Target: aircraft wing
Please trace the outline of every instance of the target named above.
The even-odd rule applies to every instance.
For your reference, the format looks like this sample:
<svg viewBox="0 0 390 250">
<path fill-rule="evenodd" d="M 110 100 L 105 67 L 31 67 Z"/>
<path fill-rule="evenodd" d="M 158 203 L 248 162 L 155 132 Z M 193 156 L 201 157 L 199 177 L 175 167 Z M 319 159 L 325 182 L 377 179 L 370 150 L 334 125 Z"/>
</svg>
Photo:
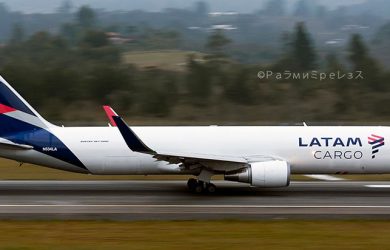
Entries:
<svg viewBox="0 0 390 250">
<path fill-rule="evenodd" d="M 110 122 L 110 125 L 114 127 L 116 127 L 117 126 L 114 120 L 113 119 L 114 116 L 118 116 L 114 110 L 109 106 L 105 105 L 104 107 L 103 105 L 103 108 Z"/>
<path fill-rule="evenodd" d="M 238 157 L 224 156 L 216 155 L 198 154 L 190 153 L 192 154 L 184 153 L 170 153 L 162 152 L 154 154 L 154 158 L 160 161 L 165 161 L 171 164 L 181 164 L 185 168 L 189 169 L 193 169 L 205 167 L 211 170 L 219 172 L 227 172 L 236 171 L 247 167 L 248 161 L 244 158 Z"/>
<path fill-rule="evenodd" d="M 247 157 L 240 157 L 217 155 L 191 153 L 169 152 L 158 152 L 150 148 L 145 144 L 141 140 L 128 125 L 124 122 L 122 118 L 118 116 L 113 116 L 113 119 L 126 143 L 132 151 L 142 153 L 153 155 L 154 158 L 159 161 L 164 161 L 173 164 L 179 164 L 184 168 L 188 169 L 205 168 L 215 172 L 222 172 L 222 173 L 239 171 L 246 168 L 250 162 L 255 162 L 268 161 L 275 158 L 265 156 Z"/>
<path fill-rule="evenodd" d="M 0 139 L 0 148 L 20 150 L 26 150 L 33 149 L 33 146 L 22 144 L 18 144 L 8 140 L 1 138 Z"/>
</svg>

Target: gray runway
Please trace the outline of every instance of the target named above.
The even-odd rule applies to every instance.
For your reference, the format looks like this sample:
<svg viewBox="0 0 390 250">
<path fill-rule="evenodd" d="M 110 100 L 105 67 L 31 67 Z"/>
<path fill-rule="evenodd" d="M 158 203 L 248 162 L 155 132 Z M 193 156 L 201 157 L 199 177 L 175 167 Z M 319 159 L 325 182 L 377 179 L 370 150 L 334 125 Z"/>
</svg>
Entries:
<svg viewBox="0 0 390 250">
<path fill-rule="evenodd" d="M 102 219 L 125 220 L 170 219 L 280 219 L 290 218 L 319 219 L 339 218 L 343 219 L 366 218 L 390 219 L 390 182 L 293 182 L 290 187 L 279 189 L 261 189 L 251 188 L 246 185 L 224 182 L 216 182 L 218 189 L 217 193 L 210 195 L 205 194 L 199 195 L 187 192 L 185 181 L 0 181 L 0 219 Z"/>
</svg>

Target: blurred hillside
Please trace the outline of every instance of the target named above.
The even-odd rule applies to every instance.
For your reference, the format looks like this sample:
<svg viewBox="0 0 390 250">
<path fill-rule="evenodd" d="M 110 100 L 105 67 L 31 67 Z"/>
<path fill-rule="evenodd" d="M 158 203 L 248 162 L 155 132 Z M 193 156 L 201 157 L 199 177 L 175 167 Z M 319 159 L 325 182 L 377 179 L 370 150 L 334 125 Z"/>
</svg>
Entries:
<svg viewBox="0 0 390 250">
<path fill-rule="evenodd" d="M 290 7 L 284 0 L 270 0 L 262 8 L 250 14 L 241 14 L 234 12 L 210 12 L 210 7 L 205 2 L 198 2 L 190 9 L 167 9 L 162 12 L 128 11 L 116 12 L 97 10 L 85 5 L 77 9 L 68 1 L 64 1 L 54 14 L 25 14 L 11 11 L 4 5 L 0 5 L 0 73 L 40 112 L 51 121 L 67 124 L 97 123 L 106 125 L 106 119 L 100 105 L 110 104 L 133 124 L 240 124 L 318 122 L 390 122 L 390 74 L 388 69 L 390 64 L 390 22 L 380 15 L 358 12 L 357 5 L 332 9 L 303 0 Z M 313 72 L 344 77 L 301 77 L 311 75 Z M 267 79 L 258 79 L 259 72 L 272 72 L 276 73 Z M 362 77 L 348 77 L 360 71 Z M 286 72 L 294 73 L 294 77 L 287 77 Z M 275 77 L 279 71 L 283 77 Z"/>
<path fill-rule="evenodd" d="M 304 21 L 311 32 L 312 37 L 319 53 L 342 53 L 342 49 L 346 46 L 351 34 L 358 33 L 362 35 L 375 53 L 373 55 L 389 68 L 389 50 L 383 50 L 380 44 L 388 43 L 388 36 L 383 36 L 381 31 L 390 21 L 386 11 L 390 6 L 390 1 L 385 0 L 359 1 L 343 2 L 350 5 L 332 4 L 332 2 L 300 0 L 295 1 L 279 0 L 265 0 L 261 3 L 249 2 L 243 6 L 253 6 L 250 12 L 242 13 L 233 8 L 229 12 L 220 11 L 206 2 L 199 2 L 187 3 L 186 8 L 162 8 L 158 13 L 145 10 L 127 10 L 134 1 L 126 2 L 126 6 L 120 7 L 124 4 L 112 4 L 123 11 L 106 11 L 102 9 L 93 9 L 96 16 L 96 25 L 99 29 L 109 32 L 115 32 L 132 39 L 134 45 L 130 50 L 171 49 L 189 50 L 204 52 L 204 45 L 208 37 L 213 30 L 220 29 L 224 30 L 229 38 L 234 42 L 230 44 L 228 51 L 229 56 L 243 63 L 271 63 L 281 55 L 283 37 L 289 33 L 297 22 Z M 56 35 L 73 36 L 75 31 L 68 24 L 74 22 L 76 13 L 79 7 L 70 0 L 62 0 L 53 13 L 45 14 L 40 13 L 28 14 L 14 11 L 5 4 L 0 4 L 0 43 L 7 43 L 15 30 L 15 26 L 22 28 L 25 36 L 30 36 L 37 32 L 44 31 Z M 142 39 L 145 43 L 137 44 Z M 175 39 L 168 40 L 172 35 Z M 37 1 L 38 6 L 43 1 Z"/>
<path fill-rule="evenodd" d="M 104 9 L 109 11 L 118 10 L 124 10 L 126 11 L 133 10 L 160 11 L 167 8 L 186 8 L 199 0 L 189 0 L 185 1 L 179 0 L 134 0 L 130 1 L 114 0 L 109 1 L 103 0 L 78 0 L 76 1 L 72 1 L 74 6 L 77 8 L 83 5 L 90 5 L 100 9 Z M 15 10 L 27 13 L 53 13 L 64 0 L 37 0 L 32 2 L 31 0 L 1 0 Z M 243 0 L 239 1 L 231 0 L 205 0 L 205 2 L 209 4 L 212 11 L 231 11 L 233 10 L 246 13 L 250 13 L 261 8 L 261 6 L 268 0 Z M 316 2 L 324 5 L 330 8 L 334 8 L 343 5 L 358 4 L 366 0 L 311 0 L 311 2 Z M 286 0 L 286 2 L 290 7 L 298 0 Z"/>
</svg>

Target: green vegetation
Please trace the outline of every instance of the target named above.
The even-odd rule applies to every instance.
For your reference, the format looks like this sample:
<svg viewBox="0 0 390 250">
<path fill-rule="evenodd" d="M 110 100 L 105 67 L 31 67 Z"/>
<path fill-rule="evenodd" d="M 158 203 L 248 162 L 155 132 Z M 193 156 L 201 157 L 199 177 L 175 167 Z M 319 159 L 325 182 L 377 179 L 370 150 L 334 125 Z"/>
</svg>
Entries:
<svg viewBox="0 0 390 250">
<path fill-rule="evenodd" d="M 203 60 L 205 54 L 197 52 L 186 51 L 174 50 L 161 50 L 159 51 L 142 51 L 128 52 L 124 53 L 123 58 L 125 64 L 135 65 L 137 68 L 145 70 L 155 69 L 157 68 L 162 70 L 182 72 L 187 71 L 187 61 L 190 56 L 197 60 Z"/>
<path fill-rule="evenodd" d="M 53 122 L 68 125 L 106 124 L 106 119 L 100 107 L 107 104 L 112 106 L 124 117 L 130 120 L 130 125 L 157 124 L 163 125 L 170 124 L 204 125 L 215 124 L 261 124 L 315 122 L 390 122 L 390 110 L 387 105 L 390 101 L 390 74 L 375 58 L 363 36 L 354 33 L 346 45 L 338 51 L 326 51 L 318 47 L 305 23 L 299 22 L 283 36 L 283 45 L 278 57 L 266 64 L 246 64 L 231 57 L 231 51 L 238 48 L 237 42 L 226 31 L 218 30 L 207 32 L 207 36 L 198 47 L 200 52 L 180 49 L 184 48 L 182 38 L 185 34 L 169 28 L 156 29 L 147 25 L 128 25 L 122 33 L 128 35 L 123 39 L 120 26 L 103 26 L 100 14 L 86 5 L 74 13 L 74 18 L 63 23 L 59 33 L 41 31 L 28 35 L 20 24 L 14 24 L 9 40 L 0 49 L 0 72 L 44 117 Z M 272 16 L 283 15 L 283 0 L 268 4 Z M 344 78 L 303 78 L 303 74 L 310 75 L 313 70 L 322 74 L 344 75 Z M 208 7 L 198 2 L 195 12 L 181 14 L 187 15 L 205 16 Z M 306 16 L 308 1 L 300 1 L 296 16 Z M 272 71 L 274 75 L 266 79 L 258 79 L 258 71 L 267 72 Z M 60 15 L 69 15 L 69 5 L 65 2 Z M 386 39 L 378 35 L 378 41 Z M 356 71 L 362 71 L 359 79 Z M 290 78 L 283 73 L 290 72 Z M 268 36 L 259 32 L 258 36 Z M 295 77 L 299 72 L 301 77 Z"/>
<path fill-rule="evenodd" d="M 224 53 L 223 52 L 227 45 L 231 43 L 231 40 L 225 36 L 223 32 L 221 30 L 217 30 L 213 32 L 208 39 L 206 46 L 207 49 L 211 51 L 214 55 L 221 56 L 223 56 Z"/>
<path fill-rule="evenodd" d="M 245 248 L 252 249 L 334 249 L 387 249 L 390 242 L 390 238 L 386 235 L 390 234 L 390 223 L 385 221 L 264 221 L 252 222 L 230 221 L 204 221 L 142 222 L 106 222 L 92 221 L 38 222 L 2 221 L 0 225 L 2 232 L 0 236 L 0 249 L 24 249 L 28 250 L 41 249 L 73 249 L 77 250 L 100 249 L 216 249 L 241 249 Z"/>
<path fill-rule="evenodd" d="M 292 43 L 292 56 L 295 60 L 296 70 L 305 72 L 306 71 L 312 70 L 316 69 L 316 54 L 314 50 L 312 42 L 309 37 L 305 28 L 304 23 L 297 23 L 296 29 L 294 37 Z"/>
</svg>

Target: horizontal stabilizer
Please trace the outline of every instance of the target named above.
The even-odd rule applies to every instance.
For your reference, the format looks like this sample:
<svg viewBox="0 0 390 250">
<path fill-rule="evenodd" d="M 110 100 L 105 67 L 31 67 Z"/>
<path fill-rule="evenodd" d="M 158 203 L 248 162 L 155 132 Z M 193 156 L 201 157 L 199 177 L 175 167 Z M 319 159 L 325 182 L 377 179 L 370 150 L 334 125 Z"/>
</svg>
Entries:
<svg viewBox="0 0 390 250">
<path fill-rule="evenodd" d="M 0 148 L 12 149 L 27 150 L 33 149 L 33 146 L 23 144 L 19 144 L 6 140 L 2 138 L 0 138 Z"/>
</svg>

